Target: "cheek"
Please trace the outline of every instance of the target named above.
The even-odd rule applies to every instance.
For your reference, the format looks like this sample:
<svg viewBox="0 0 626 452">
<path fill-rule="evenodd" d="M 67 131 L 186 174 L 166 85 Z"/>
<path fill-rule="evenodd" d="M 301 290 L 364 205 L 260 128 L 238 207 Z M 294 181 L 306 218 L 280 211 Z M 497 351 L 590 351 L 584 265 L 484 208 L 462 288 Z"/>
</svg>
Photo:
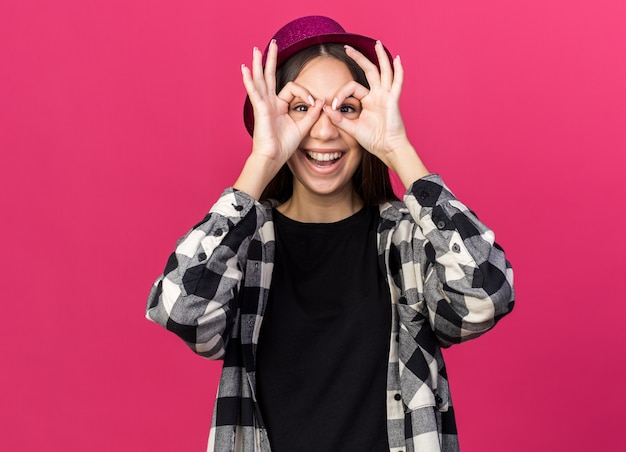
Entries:
<svg viewBox="0 0 626 452">
<path fill-rule="evenodd" d="M 351 152 L 349 157 L 350 161 L 347 167 L 352 176 L 356 172 L 359 166 L 361 165 L 363 157 L 363 152 L 367 152 L 358 147 Z"/>
<path fill-rule="evenodd" d="M 358 144 L 358 142 L 350 137 L 350 145 L 351 153 L 354 157 L 354 158 L 360 162 L 362 158 L 362 157 L 366 151 Z"/>
<path fill-rule="evenodd" d="M 306 112 L 299 111 L 289 107 L 288 111 L 288 115 L 295 121 L 297 122 L 304 118 L 306 114 Z"/>
<path fill-rule="evenodd" d="M 289 170 L 292 174 L 293 176 L 294 170 L 293 166 L 294 164 L 294 159 L 295 155 L 288 160 L 286 164 Z"/>
<path fill-rule="evenodd" d="M 357 150 L 362 150 L 362 149 L 360 145 L 356 139 L 347 133 L 343 131 L 339 130 L 339 134 L 341 138 L 345 145 L 353 151 L 359 149 Z"/>
<path fill-rule="evenodd" d="M 296 150 L 296 151 L 289 159 L 286 163 L 287 166 L 292 175 L 296 174 L 297 169 L 302 167 L 306 163 L 303 161 L 305 158 L 300 150 Z"/>
</svg>

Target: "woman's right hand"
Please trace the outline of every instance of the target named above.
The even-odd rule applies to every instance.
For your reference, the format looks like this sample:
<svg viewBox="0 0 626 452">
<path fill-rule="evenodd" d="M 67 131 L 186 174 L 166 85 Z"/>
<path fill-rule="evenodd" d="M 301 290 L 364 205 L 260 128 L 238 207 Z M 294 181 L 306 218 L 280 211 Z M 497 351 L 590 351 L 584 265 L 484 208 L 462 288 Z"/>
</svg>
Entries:
<svg viewBox="0 0 626 452">
<path fill-rule="evenodd" d="M 273 39 L 269 47 L 265 68 L 262 65 L 262 54 L 258 48 L 253 48 L 252 72 L 247 66 L 242 65 L 243 82 L 254 111 L 254 128 L 252 153 L 278 163 L 280 168 L 290 158 L 319 116 L 323 105 L 322 101 L 315 102 L 308 90 L 292 82 L 288 82 L 280 92 L 276 95 L 276 75 L 277 45 Z M 302 104 L 306 111 L 306 115 L 300 116 L 296 122 L 289 114 L 290 109 Z"/>
<path fill-rule="evenodd" d="M 243 191 L 258 200 L 268 184 L 294 153 L 321 113 L 323 101 L 315 101 L 309 91 L 291 81 L 276 95 L 276 77 L 277 45 L 273 40 L 269 47 L 265 68 L 263 69 L 261 52 L 255 47 L 253 51 L 252 71 L 242 64 L 243 82 L 249 97 L 254 113 L 254 129 L 252 150 L 233 188 Z M 291 109 L 299 112 L 297 122 L 289 114 Z M 305 115 L 300 114 L 306 109 Z"/>
</svg>

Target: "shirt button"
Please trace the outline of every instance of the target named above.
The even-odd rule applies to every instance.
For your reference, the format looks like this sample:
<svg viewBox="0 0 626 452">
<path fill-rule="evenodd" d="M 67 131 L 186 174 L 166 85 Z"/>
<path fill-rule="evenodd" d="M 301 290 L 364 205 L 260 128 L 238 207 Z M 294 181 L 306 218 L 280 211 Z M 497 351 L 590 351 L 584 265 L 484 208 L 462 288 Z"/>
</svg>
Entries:
<svg viewBox="0 0 626 452">
<path fill-rule="evenodd" d="M 233 204 L 234 209 L 239 212 L 243 210 L 243 206 L 239 205 L 235 205 Z"/>
<path fill-rule="evenodd" d="M 421 199 L 426 199 L 430 198 L 430 192 L 427 190 L 422 190 L 419 195 Z"/>
<path fill-rule="evenodd" d="M 460 251 L 461 250 L 459 245 L 455 243 L 454 245 L 453 243 L 452 249 L 455 253 L 459 253 Z"/>
<path fill-rule="evenodd" d="M 440 229 L 440 230 L 445 228 L 446 226 L 446 225 L 445 221 L 441 220 L 437 222 L 437 228 Z"/>
<path fill-rule="evenodd" d="M 201 261 L 205 260 L 207 257 L 207 255 L 203 252 L 201 252 L 198 256 L 198 260 Z"/>
<path fill-rule="evenodd" d="M 223 230 L 221 229 L 216 229 L 214 232 L 215 236 L 218 237 L 222 235 L 223 234 Z"/>
<path fill-rule="evenodd" d="M 397 394 L 394 395 L 394 399 L 397 401 L 399 401 L 403 398 L 402 397 L 401 395 L 397 393 Z"/>
</svg>

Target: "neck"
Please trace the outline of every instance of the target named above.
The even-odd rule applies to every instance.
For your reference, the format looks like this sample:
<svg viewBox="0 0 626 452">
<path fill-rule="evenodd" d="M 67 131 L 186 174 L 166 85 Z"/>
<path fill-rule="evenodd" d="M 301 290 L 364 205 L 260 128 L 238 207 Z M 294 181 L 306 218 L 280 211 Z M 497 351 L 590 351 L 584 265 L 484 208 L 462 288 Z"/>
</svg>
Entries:
<svg viewBox="0 0 626 452">
<path fill-rule="evenodd" d="M 291 198 L 278 207 L 279 212 L 288 217 L 294 220 L 306 223 L 327 223 L 336 222 L 345 219 L 359 211 L 363 206 L 363 202 L 356 192 L 350 186 L 350 190 L 343 193 L 328 195 L 319 195 L 299 190 L 294 186 L 294 191 Z"/>
</svg>

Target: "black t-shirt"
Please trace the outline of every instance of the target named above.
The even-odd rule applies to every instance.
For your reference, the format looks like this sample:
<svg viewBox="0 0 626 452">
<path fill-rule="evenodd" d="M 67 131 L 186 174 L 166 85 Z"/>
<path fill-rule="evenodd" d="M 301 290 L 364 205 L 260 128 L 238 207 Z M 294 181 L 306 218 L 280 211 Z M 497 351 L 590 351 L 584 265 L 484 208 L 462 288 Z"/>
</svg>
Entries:
<svg viewBox="0 0 626 452">
<path fill-rule="evenodd" d="M 388 451 L 386 420 L 386 383 L 391 321 L 391 307 L 388 286 L 378 264 L 376 235 L 378 207 L 366 207 L 350 217 L 335 223 L 300 223 L 274 211 L 276 235 L 276 258 L 268 304 L 261 329 L 258 347 L 257 374 L 258 394 L 262 415 L 268 431 L 272 448 L 274 452 Z"/>
</svg>

